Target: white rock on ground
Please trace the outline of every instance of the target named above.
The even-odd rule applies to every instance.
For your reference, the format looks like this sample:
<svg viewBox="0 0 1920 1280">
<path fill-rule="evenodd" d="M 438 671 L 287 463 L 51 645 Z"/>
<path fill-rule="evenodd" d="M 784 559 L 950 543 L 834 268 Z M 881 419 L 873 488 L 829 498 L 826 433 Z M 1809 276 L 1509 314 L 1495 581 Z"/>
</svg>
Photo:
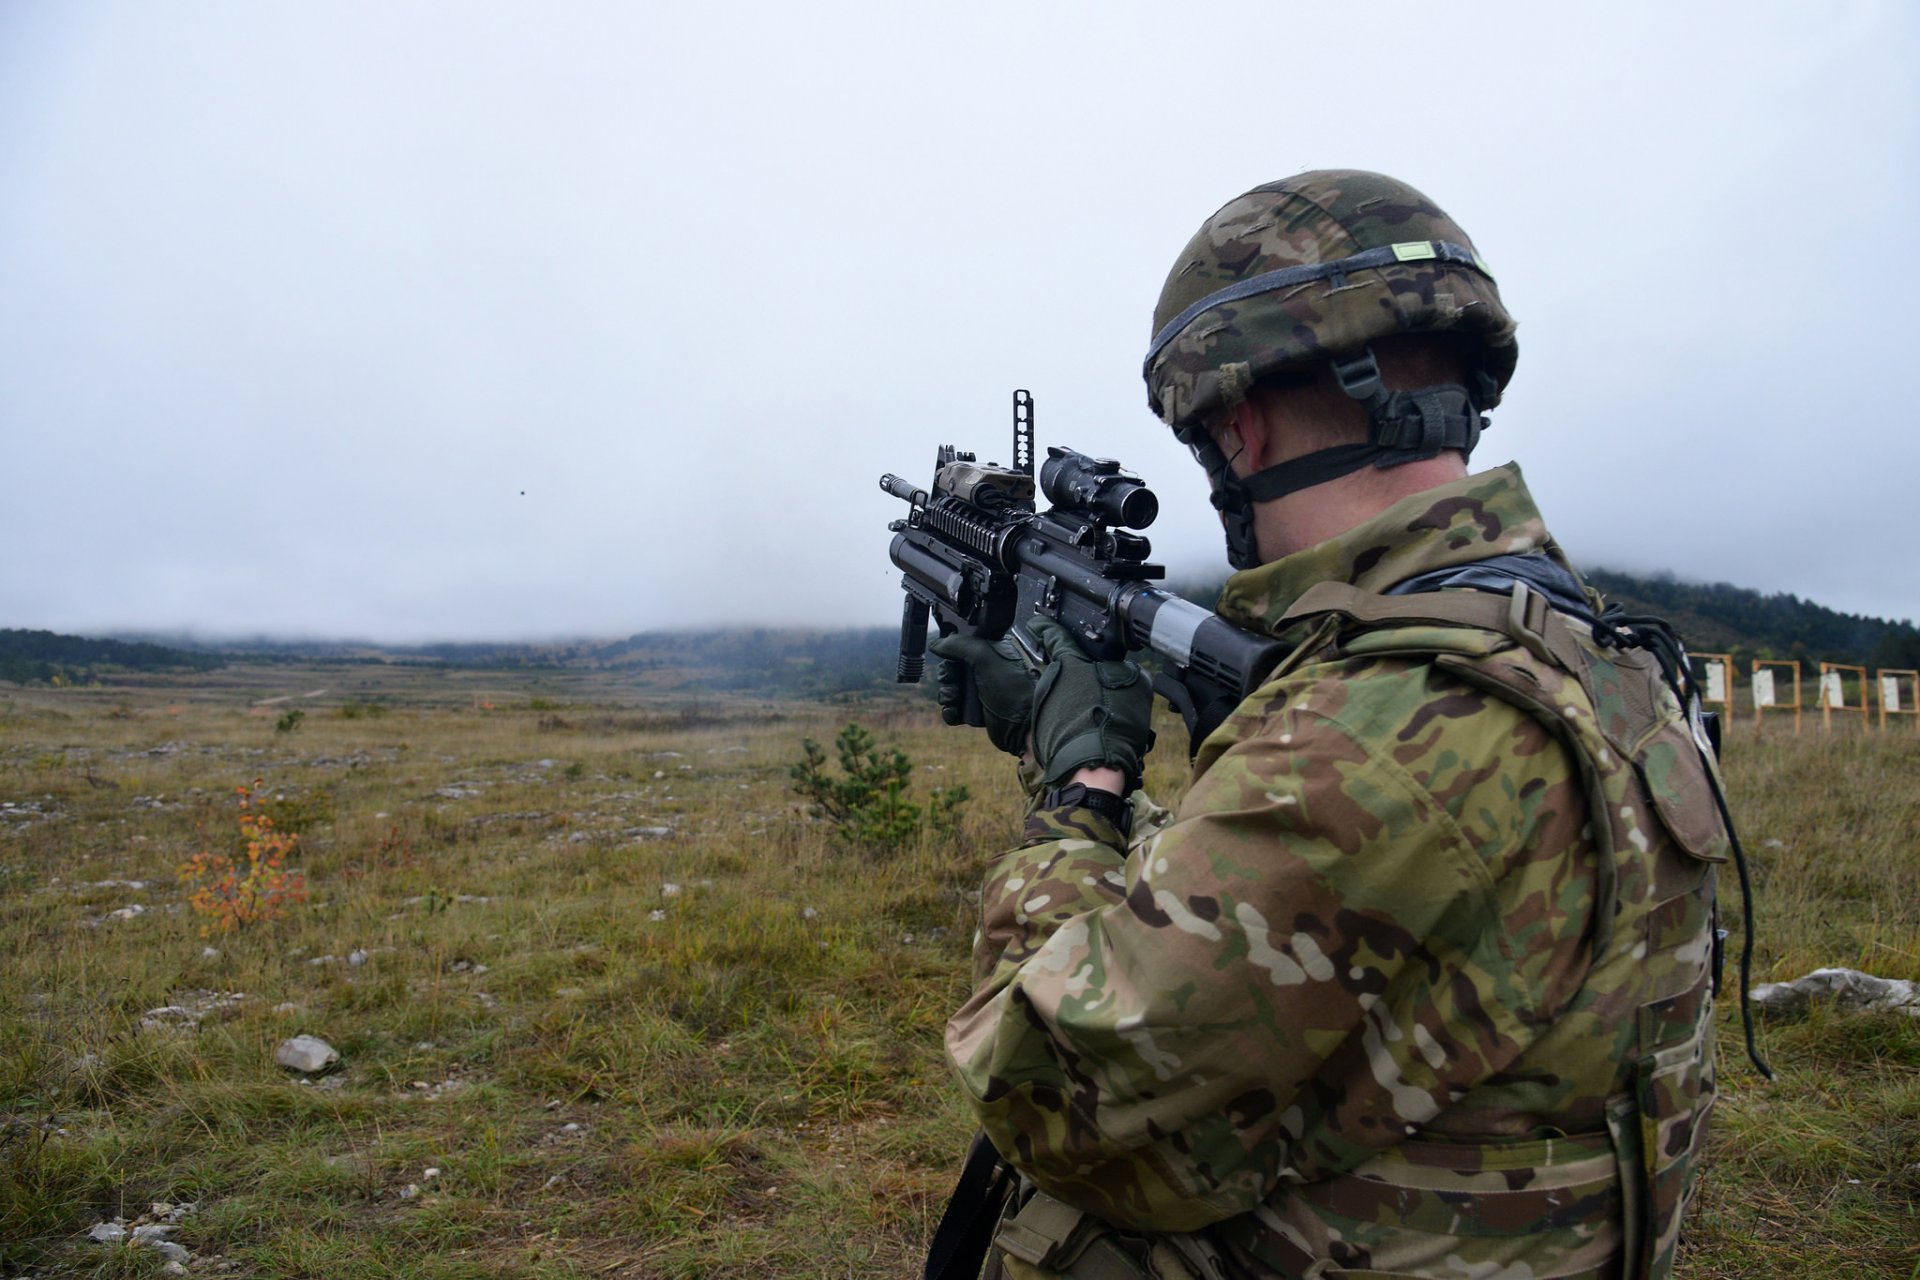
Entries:
<svg viewBox="0 0 1920 1280">
<path fill-rule="evenodd" d="M 123 1225 L 111 1222 L 101 1222 L 92 1227 L 88 1233 L 90 1239 L 98 1243 L 114 1243 L 123 1240 L 127 1233 Z"/>
<path fill-rule="evenodd" d="M 1757 1011 L 1766 1016 L 1787 1019 L 1804 1016 L 1815 1003 L 1829 1004 L 1840 1013 L 1897 1012 L 1920 1018 L 1920 990 L 1912 980 L 1882 978 L 1847 968 L 1820 968 L 1793 982 L 1763 984 L 1752 989 L 1751 1000 Z"/>
<path fill-rule="evenodd" d="M 339 1062 L 339 1052 L 322 1039 L 308 1035 L 299 1035 L 282 1042 L 275 1051 L 276 1065 L 293 1072 L 310 1073 L 321 1071 Z"/>
</svg>

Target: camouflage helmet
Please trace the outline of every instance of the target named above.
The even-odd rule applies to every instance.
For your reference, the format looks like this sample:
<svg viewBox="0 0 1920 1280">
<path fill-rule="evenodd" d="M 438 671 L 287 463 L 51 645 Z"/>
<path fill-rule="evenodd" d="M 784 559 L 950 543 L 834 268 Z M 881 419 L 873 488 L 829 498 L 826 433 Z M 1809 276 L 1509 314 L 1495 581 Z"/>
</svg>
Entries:
<svg viewBox="0 0 1920 1280">
<path fill-rule="evenodd" d="M 1516 367 L 1515 324 L 1500 300 L 1494 279 L 1462 229 L 1420 191 L 1384 175 L 1356 170 L 1318 170 L 1262 185 L 1230 202 L 1208 219 L 1178 258 L 1160 294 L 1144 371 L 1152 411 L 1183 434 L 1242 401 L 1253 384 L 1269 374 L 1354 353 L 1375 339 L 1398 334 L 1460 330 L 1479 339 L 1478 408 L 1492 408 Z"/>
</svg>

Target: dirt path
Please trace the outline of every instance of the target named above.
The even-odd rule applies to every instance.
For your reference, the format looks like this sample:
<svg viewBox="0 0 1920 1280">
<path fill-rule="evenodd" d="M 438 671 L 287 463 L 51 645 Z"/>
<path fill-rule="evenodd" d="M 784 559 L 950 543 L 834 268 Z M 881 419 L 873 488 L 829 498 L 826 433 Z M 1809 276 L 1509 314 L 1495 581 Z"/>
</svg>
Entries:
<svg viewBox="0 0 1920 1280">
<path fill-rule="evenodd" d="M 257 707 L 273 705 L 290 701 L 300 698 L 314 698 L 325 694 L 330 691 L 324 688 L 297 695 L 286 695 L 260 700 L 252 704 Z"/>
</svg>

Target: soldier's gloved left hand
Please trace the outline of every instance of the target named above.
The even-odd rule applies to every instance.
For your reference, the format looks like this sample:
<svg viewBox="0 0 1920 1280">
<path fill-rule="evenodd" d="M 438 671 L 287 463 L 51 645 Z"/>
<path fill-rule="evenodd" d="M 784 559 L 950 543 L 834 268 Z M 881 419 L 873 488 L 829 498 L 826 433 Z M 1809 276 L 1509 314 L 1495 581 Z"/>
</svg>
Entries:
<svg viewBox="0 0 1920 1280">
<path fill-rule="evenodd" d="M 1049 785 L 1061 785 L 1080 768 L 1104 766 L 1120 769 L 1133 787 L 1140 779 L 1144 755 L 1152 745 L 1153 692 L 1143 669 L 1129 660 L 1097 661 L 1087 655 L 1070 631 L 1051 619 L 1036 620 L 1030 628 L 1050 658 L 1034 689 L 1034 753 Z"/>
<path fill-rule="evenodd" d="M 944 722 L 951 725 L 963 724 L 967 677 L 970 672 L 982 706 L 987 734 L 995 746 L 1018 757 L 1025 754 L 1030 730 L 1035 677 L 1018 657 L 1010 641 L 990 642 L 978 637 L 955 634 L 936 640 L 928 649 L 943 659 L 937 671 L 938 695 Z"/>
</svg>

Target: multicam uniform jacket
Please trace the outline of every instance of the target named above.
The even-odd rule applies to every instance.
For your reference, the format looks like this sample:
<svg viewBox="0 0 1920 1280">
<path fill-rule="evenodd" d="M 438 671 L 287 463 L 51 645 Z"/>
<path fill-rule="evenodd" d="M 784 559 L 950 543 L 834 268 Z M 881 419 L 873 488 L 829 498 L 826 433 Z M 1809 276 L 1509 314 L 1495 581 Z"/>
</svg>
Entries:
<svg viewBox="0 0 1920 1280">
<path fill-rule="evenodd" d="M 1514 467 L 1504 467 L 1416 496 L 1341 538 L 1232 578 L 1218 608 L 1229 621 L 1300 641 L 1267 682 L 1199 747 L 1190 786 L 1171 819 L 1128 853 L 1123 834 L 1089 809 L 1034 810 L 1023 847 L 995 858 L 985 881 L 975 994 L 948 1024 L 946 1049 L 991 1141 L 1035 1187 L 1124 1241 L 1197 1240 L 1235 1274 L 1532 1278 L 1659 1275 L 1668 1270 L 1711 1099 L 1712 865 L 1727 849 L 1694 735 L 1648 653 L 1595 641 L 1592 628 L 1531 601 L 1466 590 L 1383 599 L 1374 594 L 1413 576 L 1498 555 L 1539 552 L 1564 565 Z M 1013 1253 L 1010 1272 L 1084 1274 L 1064 1233 Z"/>
</svg>

